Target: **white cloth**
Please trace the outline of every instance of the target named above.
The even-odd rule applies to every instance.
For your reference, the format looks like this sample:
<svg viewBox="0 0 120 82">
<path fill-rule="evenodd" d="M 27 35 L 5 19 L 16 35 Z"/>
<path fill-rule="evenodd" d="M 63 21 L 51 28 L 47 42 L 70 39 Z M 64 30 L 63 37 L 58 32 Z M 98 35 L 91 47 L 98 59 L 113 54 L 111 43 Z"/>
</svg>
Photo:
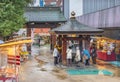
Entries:
<svg viewBox="0 0 120 82">
<path fill-rule="evenodd" d="M 75 60 L 78 61 L 80 61 L 81 57 L 79 48 L 78 50 L 77 48 L 76 53 Z"/>
<path fill-rule="evenodd" d="M 54 48 L 53 55 L 53 57 L 57 57 L 58 56 L 58 52 L 57 48 Z"/>
<path fill-rule="evenodd" d="M 66 54 L 67 52 L 67 59 L 72 59 L 72 49 L 67 49 Z"/>
<path fill-rule="evenodd" d="M 107 55 L 111 55 L 111 51 L 109 49 L 107 52 Z"/>
</svg>

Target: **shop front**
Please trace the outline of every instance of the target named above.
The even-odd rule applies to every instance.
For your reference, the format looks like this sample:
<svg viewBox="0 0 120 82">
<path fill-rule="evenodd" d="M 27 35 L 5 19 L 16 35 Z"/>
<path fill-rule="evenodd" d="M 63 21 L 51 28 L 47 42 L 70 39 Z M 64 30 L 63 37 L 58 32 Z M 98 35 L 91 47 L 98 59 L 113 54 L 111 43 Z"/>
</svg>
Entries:
<svg viewBox="0 0 120 82">
<path fill-rule="evenodd" d="M 97 58 L 102 60 L 109 61 L 114 61 L 118 60 L 118 58 L 120 55 L 120 41 L 118 40 L 114 40 L 109 38 L 103 37 L 95 37 L 97 46 Z"/>
<path fill-rule="evenodd" d="M 28 38 L 24 39 L 24 40 L 19 38 L 19 39 L 18 41 L 18 37 L 16 40 L 12 40 L 4 43 L 5 44 L 0 44 L 0 82 L 9 82 L 7 81 L 12 82 L 18 82 L 18 78 L 20 65 L 21 64 L 20 59 L 21 58 L 20 53 L 20 46 L 23 44 L 27 43 L 31 43 L 31 41 L 32 43 L 31 38 Z"/>
</svg>

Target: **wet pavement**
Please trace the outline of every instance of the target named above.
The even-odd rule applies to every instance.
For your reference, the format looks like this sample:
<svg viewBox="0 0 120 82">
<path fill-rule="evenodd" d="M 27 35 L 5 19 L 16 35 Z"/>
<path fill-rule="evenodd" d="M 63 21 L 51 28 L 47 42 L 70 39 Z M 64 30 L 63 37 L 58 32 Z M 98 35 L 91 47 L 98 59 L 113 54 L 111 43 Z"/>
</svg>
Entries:
<svg viewBox="0 0 120 82">
<path fill-rule="evenodd" d="M 96 66 L 98 67 L 96 68 L 103 69 L 107 69 L 111 71 L 112 73 L 113 71 L 113 76 L 116 77 L 120 77 L 120 67 L 115 66 L 109 63 L 110 62 L 105 62 L 100 60 L 96 61 L 98 62 Z"/>
<path fill-rule="evenodd" d="M 21 66 L 19 70 L 19 82 L 108 82 L 106 81 L 111 82 L 120 82 L 120 77 L 119 79 L 120 73 L 120 68 L 113 66 L 105 62 L 98 60 L 98 65 L 92 65 L 88 67 L 86 67 L 82 64 L 79 66 L 81 66 L 80 68 L 78 67 L 79 68 L 72 66 L 74 67 L 69 68 L 65 66 L 54 66 L 53 62 L 53 58 L 50 50 L 49 45 L 44 45 L 46 46 L 41 46 L 40 48 L 36 46 L 32 47 L 32 54 L 28 61 L 27 62 L 23 62 L 21 65 Z M 66 71 L 66 69 L 87 69 L 85 68 L 94 69 L 92 68 L 102 69 L 106 69 L 111 71 L 115 74 L 111 76 L 106 76 L 102 74 L 96 75 L 69 75 Z"/>
</svg>

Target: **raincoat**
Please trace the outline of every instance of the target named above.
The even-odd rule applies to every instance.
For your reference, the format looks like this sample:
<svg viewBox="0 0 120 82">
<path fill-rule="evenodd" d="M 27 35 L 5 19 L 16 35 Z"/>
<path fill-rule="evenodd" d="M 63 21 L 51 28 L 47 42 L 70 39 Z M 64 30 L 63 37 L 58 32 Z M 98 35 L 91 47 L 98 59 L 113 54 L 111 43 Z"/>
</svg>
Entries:
<svg viewBox="0 0 120 82">
<path fill-rule="evenodd" d="M 77 63 L 79 60 L 80 62 L 81 56 L 79 48 L 77 48 L 76 53 L 75 59 Z"/>
<path fill-rule="evenodd" d="M 90 54 L 88 50 L 86 49 L 84 49 L 83 51 L 84 57 L 85 55 L 87 60 L 88 59 L 90 58 Z"/>
<path fill-rule="evenodd" d="M 53 57 L 58 57 L 58 52 L 57 48 L 54 48 L 53 55 Z"/>
<path fill-rule="evenodd" d="M 67 54 L 67 59 L 72 59 L 72 49 L 70 49 L 68 48 L 66 52 Z"/>
</svg>

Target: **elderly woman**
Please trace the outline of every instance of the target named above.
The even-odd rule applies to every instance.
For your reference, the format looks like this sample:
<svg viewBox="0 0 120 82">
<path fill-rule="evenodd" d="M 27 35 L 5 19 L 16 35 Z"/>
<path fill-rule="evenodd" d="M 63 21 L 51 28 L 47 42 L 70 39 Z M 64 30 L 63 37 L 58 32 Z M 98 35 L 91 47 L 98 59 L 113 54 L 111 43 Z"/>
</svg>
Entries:
<svg viewBox="0 0 120 82">
<path fill-rule="evenodd" d="M 59 51 L 58 53 L 57 44 L 54 48 L 53 54 L 54 60 L 54 65 L 56 66 L 58 63 L 58 57 Z"/>
<path fill-rule="evenodd" d="M 66 52 L 67 54 L 67 66 L 72 66 L 72 50 L 71 46 L 69 46 Z"/>
<path fill-rule="evenodd" d="M 77 64 L 80 62 L 81 56 L 79 47 L 76 47 L 76 53 L 75 60 Z"/>
</svg>

